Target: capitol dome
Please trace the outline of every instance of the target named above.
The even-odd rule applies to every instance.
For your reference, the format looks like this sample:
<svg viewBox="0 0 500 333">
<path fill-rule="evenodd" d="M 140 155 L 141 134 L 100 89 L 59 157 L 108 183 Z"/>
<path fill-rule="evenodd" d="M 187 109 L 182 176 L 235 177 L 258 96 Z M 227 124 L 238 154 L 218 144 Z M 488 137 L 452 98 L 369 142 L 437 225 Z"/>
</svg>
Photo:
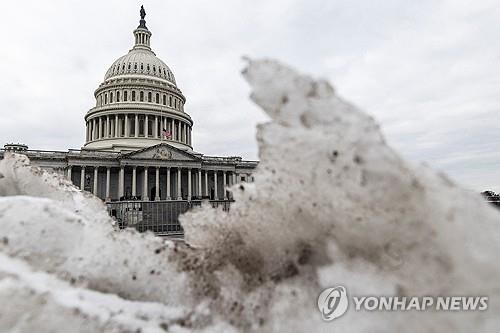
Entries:
<svg viewBox="0 0 500 333">
<path fill-rule="evenodd" d="M 175 79 L 173 74 L 169 67 L 151 51 L 141 48 L 137 49 L 134 47 L 129 53 L 117 59 L 110 67 L 106 73 L 105 80 L 115 76 L 132 74 L 147 75 L 152 76 L 166 80 L 175 85 Z"/>
<path fill-rule="evenodd" d="M 139 26 L 133 31 L 135 41 L 133 46 L 127 54 L 115 60 L 106 73 L 103 81 L 95 91 L 96 105 L 88 111 L 85 117 L 87 128 L 85 145 L 82 149 L 91 150 L 118 151 L 132 151 L 152 146 L 162 142 L 166 142 L 171 145 L 187 151 L 192 151 L 192 130 L 193 122 L 190 116 L 183 110 L 186 99 L 178 87 L 174 76 L 168 65 L 156 56 L 151 48 L 150 43 L 152 34 L 146 26 L 145 13 L 141 11 L 141 18 Z"/>
</svg>

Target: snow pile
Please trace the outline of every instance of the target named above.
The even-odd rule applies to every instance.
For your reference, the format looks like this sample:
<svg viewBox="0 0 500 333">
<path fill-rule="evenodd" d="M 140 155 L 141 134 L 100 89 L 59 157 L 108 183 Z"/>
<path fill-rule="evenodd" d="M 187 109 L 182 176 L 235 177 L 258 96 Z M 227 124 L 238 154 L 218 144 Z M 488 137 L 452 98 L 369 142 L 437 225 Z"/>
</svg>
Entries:
<svg viewBox="0 0 500 333">
<path fill-rule="evenodd" d="M 115 231 L 102 203 L 88 194 L 82 194 L 62 178 L 30 167 L 25 157 L 9 154 L 0 164 L 0 259 L 0 301 L 16 305 L 1 310 L 0 331 L 18 330 L 27 332 L 39 327 L 61 331 L 133 331 L 140 327 L 145 331 L 237 331 L 280 332 L 349 330 L 353 332 L 394 331 L 416 332 L 425 331 L 498 331 L 500 324 L 500 307 L 497 300 L 500 271 L 495 259 L 500 250 L 499 213 L 483 202 L 479 195 L 460 189 L 445 177 L 424 167 L 409 165 L 386 145 L 375 121 L 339 98 L 328 82 L 303 76 L 273 60 L 250 61 L 243 74 L 252 88 L 252 98 L 273 120 L 258 127 L 258 140 L 261 160 L 254 184 L 236 185 L 232 190 L 237 201 L 228 214 L 205 207 L 182 216 L 188 246 L 165 242 L 150 235 Z M 463 313 L 403 312 L 354 312 L 352 308 L 344 316 L 329 323 L 322 322 L 315 300 L 323 288 L 341 284 L 347 287 L 349 293 L 355 295 L 488 295 L 490 299 L 488 311 Z"/>
</svg>

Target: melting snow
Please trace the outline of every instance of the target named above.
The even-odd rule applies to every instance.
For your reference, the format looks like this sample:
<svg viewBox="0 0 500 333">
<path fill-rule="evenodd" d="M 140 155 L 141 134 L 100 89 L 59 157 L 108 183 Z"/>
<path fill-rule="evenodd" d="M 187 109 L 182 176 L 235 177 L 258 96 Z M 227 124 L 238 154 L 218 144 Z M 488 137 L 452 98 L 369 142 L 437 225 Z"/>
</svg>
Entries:
<svg viewBox="0 0 500 333">
<path fill-rule="evenodd" d="M 172 331 L 231 332 L 243 331 L 274 332 L 388 331 L 419 332 L 425 331 L 496 332 L 500 329 L 500 306 L 497 299 L 500 288 L 500 267 L 496 258 L 500 252 L 499 212 L 485 204 L 480 195 L 461 189 L 443 175 L 422 166 L 412 166 L 386 145 L 375 121 L 338 97 L 328 82 L 310 78 L 272 60 L 250 61 L 243 74 L 252 89 L 252 99 L 271 117 L 271 121 L 258 126 L 258 141 L 261 161 L 253 183 L 232 187 L 236 202 L 228 214 L 205 206 L 181 217 L 189 246 L 164 241 L 149 234 L 115 230 L 102 202 L 87 193 L 82 193 L 61 177 L 30 166 L 26 156 L 7 154 L 0 165 L 0 331 L 120 332 L 140 329 L 144 332 Z M 343 284 L 351 294 L 365 295 L 488 295 L 490 299 L 488 312 L 452 313 L 415 312 L 409 313 L 357 313 L 352 311 L 330 323 L 322 322 L 315 300 L 323 288 Z"/>
</svg>

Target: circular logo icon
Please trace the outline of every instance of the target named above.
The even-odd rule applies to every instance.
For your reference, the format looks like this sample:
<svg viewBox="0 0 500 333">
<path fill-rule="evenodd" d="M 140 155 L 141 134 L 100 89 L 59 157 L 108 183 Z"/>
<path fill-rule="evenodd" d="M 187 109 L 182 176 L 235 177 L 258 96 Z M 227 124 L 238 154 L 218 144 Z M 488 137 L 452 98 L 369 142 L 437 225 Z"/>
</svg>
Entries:
<svg viewBox="0 0 500 333">
<path fill-rule="evenodd" d="M 348 307 L 348 300 L 346 288 L 342 286 L 328 288 L 322 291 L 318 298 L 318 307 L 322 315 L 323 320 L 330 321 L 343 315 L 346 311 Z"/>
</svg>

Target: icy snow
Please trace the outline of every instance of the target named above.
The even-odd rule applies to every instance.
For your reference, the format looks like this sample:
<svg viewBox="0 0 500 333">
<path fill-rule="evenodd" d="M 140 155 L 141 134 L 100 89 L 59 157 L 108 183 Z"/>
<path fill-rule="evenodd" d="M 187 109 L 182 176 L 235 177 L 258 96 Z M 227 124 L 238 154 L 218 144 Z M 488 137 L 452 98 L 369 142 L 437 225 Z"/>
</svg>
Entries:
<svg viewBox="0 0 500 333">
<path fill-rule="evenodd" d="M 61 177 L 30 166 L 26 156 L 7 154 L 0 165 L 0 331 L 116 332 L 141 330 L 149 332 L 164 331 L 350 332 L 396 331 L 401 332 L 443 331 L 470 332 L 497 332 L 500 328 L 500 306 L 497 299 L 500 288 L 500 267 L 496 258 L 500 252 L 499 212 L 486 204 L 479 195 L 459 188 L 445 176 L 422 166 L 412 166 L 386 145 L 375 121 L 338 97 L 329 82 L 311 78 L 275 61 L 265 60 L 250 61 L 243 74 L 253 90 L 251 97 L 271 118 L 270 122 L 259 125 L 257 136 L 261 161 L 253 184 L 236 185 L 232 188 L 236 201 L 229 214 L 205 206 L 181 217 L 188 246 L 166 242 L 149 234 L 115 230 L 102 202 L 87 193 L 82 193 Z M 348 293 L 359 295 L 488 295 L 490 299 L 488 311 L 465 313 L 385 313 L 349 312 L 332 322 L 324 323 L 316 306 L 316 299 L 322 289 L 339 284 L 346 286 Z"/>
</svg>

